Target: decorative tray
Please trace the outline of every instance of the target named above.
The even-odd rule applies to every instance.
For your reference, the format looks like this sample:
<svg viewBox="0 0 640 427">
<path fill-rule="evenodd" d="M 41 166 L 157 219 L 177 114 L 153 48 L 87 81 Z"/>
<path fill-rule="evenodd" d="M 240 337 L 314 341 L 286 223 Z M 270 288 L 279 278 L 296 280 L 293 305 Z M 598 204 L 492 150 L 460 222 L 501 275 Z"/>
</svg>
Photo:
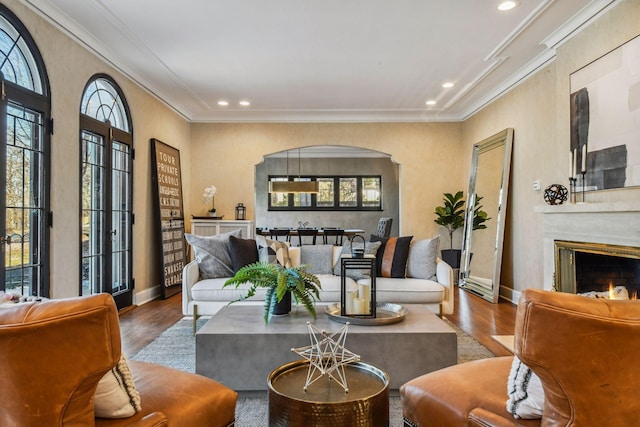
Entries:
<svg viewBox="0 0 640 427">
<path fill-rule="evenodd" d="M 401 305 L 389 303 L 376 303 L 376 317 L 341 316 L 341 303 L 333 303 L 325 307 L 325 311 L 331 320 L 343 323 L 349 322 L 350 324 L 357 325 L 384 325 L 396 323 L 402 321 L 408 313 L 408 310 Z"/>
</svg>

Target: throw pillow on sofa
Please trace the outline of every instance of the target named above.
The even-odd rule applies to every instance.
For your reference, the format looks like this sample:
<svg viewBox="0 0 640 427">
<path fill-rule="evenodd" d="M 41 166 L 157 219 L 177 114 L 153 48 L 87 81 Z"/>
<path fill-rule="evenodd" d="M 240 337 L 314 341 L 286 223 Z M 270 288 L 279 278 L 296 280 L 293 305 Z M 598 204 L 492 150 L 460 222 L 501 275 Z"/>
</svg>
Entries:
<svg viewBox="0 0 640 427">
<path fill-rule="evenodd" d="M 370 273 L 368 269 L 359 270 L 355 269 L 349 269 L 347 273 L 347 277 L 357 280 L 369 277 Z M 364 255 L 376 255 L 381 245 L 381 242 L 377 241 L 376 242 L 366 241 L 364 247 Z M 342 248 L 341 255 L 351 255 L 352 249 L 351 241 L 346 241 Z M 339 259 L 333 268 L 334 275 L 340 276 L 341 272 L 341 262 Z M 360 242 L 356 242 L 354 247 L 358 248 L 362 248 L 362 244 Z"/>
<path fill-rule="evenodd" d="M 388 237 L 388 238 L 371 235 L 371 241 L 377 241 L 381 242 L 381 246 L 377 253 L 377 272 L 379 277 L 396 278 L 404 278 L 406 274 L 406 267 L 409 254 L 410 244 L 413 236 L 395 237 Z"/>
<path fill-rule="evenodd" d="M 139 393 L 135 388 L 132 375 L 126 359 L 124 355 L 122 355 L 117 365 L 104 375 L 99 382 L 94 395 L 94 406 L 95 416 L 103 418 L 126 418 L 134 415 L 141 410 L 141 402 Z"/>
<path fill-rule="evenodd" d="M 258 262 L 259 259 L 257 245 L 255 239 L 244 239 L 233 236 L 229 236 L 229 248 L 232 266 L 234 274 L 244 266 Z"/>
<path fill-rule="evenodd" d="M 410 247 L 407 263 L 407 277 L 410 277 L 429 280 L 433 278 L 436 274 L 437 263 L 437 259 L 439 248 L 439 236 L 429 239 L 424 239 L 413 242 Z"/>
<path fill-rule="evenodd" d="M 512 414 L 515 418 L 528 419 L 537 419 L 542 417 L 544 405 L 544 391 L 540 379 L 530 368 L 520 361 L 518 357 L 514 356 L 508 380 L 508 390 L 507 411 Z"/>
<path fill-rule="evenodd" d="M 256 236 L 256 239 L 258 250 L 259 261 L 269 263 L 278 263 L 286 268 L 291 267 L 291 262 L 288 251 L 288 246 L 286 243 L 275 240 L 268 239 L 263 236 Z"/>
<path fill-rule="evenodd" d="M 333 274 L 333 245 L 306 245 L 300 248 L 300 264 L 307 266 L 307 272 L 314 274 Z"/>
<path fill-rule="evenodd" d="M 187 241 L 193 248 L 195 257 L 199 267 L 201 279 L 221 278 L 234 276 L 229 248 L 229 236 L 241 237 L 241 230 L 235 230 L 233 231 L 213 236 L 202 236 L 185 233 L 185 237 Z"/>
</svg>

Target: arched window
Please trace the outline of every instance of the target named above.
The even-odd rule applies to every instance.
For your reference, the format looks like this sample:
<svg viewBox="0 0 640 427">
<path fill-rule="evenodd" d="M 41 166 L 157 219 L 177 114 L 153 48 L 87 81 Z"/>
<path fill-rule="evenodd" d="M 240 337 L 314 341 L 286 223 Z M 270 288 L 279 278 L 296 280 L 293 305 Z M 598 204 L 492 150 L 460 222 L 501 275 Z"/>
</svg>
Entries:
<svg viewBox="0 0 640 427">
<path fill-rule="evenodd" d="M 0 74 L 1 94 L 0 105 L 0 138 L 3 148 L 0 152 L 0 184 L 6 189 L 0 201 L 0 243 L 5 251 L 0 270 L 0 290 L 29 296 L 49 296 L 49 246 L 50 206 L 49 182 L 50 170 L 50 100 L 48 80 L 41 56 L 31 36 L 19 20 L 4 6 L 0 4 Z"/>
<path fill-rule="evenodd" d="M 80 105 L 81 149 L 81 263 L 81 282 L 80 295 L 108 292 L 113 295 L 119 308 L 132 304 L 133 281 L 132 276 L 132 240 L 133 138 L 127 104 L 119 88 L 112 79 L 104 75 L 93 76 L 85 88 Z"/>
</svg>

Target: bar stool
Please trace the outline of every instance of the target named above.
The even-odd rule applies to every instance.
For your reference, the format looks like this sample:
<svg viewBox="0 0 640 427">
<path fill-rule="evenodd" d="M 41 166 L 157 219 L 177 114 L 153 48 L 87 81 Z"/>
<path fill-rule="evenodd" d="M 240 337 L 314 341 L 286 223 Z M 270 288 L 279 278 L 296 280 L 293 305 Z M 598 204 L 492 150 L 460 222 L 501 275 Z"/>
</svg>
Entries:
<svg viewBox="0 0 640 427">
<path fill-rule="evenodd" d="M 331 227 L 329 228 L 323 228 L 323 243 L 328 245 L 328 237 L 335 236 L 335 241 L 334 245 L 342 246 L 343 242 L 344 233 L 344 229 Z"/>
<path fill-rule="evenodd" d="M 299 246 L 302 246 L 303 242 L 303 236 L 312 236 L 312 244 L 315 245 L 318 232 L 318 228 L 298 228 L 297 231 L 299 242 Z"/>
</svg>

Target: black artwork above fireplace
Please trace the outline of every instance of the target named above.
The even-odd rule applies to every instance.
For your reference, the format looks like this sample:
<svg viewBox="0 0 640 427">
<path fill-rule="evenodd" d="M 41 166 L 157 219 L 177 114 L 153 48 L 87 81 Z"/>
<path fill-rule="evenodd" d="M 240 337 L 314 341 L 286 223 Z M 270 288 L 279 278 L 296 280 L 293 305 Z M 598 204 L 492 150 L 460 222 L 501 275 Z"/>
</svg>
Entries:
<svg viewBox="0 0 640 427">
<path fill-rule="evenodd" d="M 638 295 L 640 287 L 640 248 L 627 246 L 609 245 L 594 243 L 559 241 L 555 241 L 555 290 L 570 293 L 604 292 L 619 286 L 624 286 L 632 298 Z"/>
</svg>

